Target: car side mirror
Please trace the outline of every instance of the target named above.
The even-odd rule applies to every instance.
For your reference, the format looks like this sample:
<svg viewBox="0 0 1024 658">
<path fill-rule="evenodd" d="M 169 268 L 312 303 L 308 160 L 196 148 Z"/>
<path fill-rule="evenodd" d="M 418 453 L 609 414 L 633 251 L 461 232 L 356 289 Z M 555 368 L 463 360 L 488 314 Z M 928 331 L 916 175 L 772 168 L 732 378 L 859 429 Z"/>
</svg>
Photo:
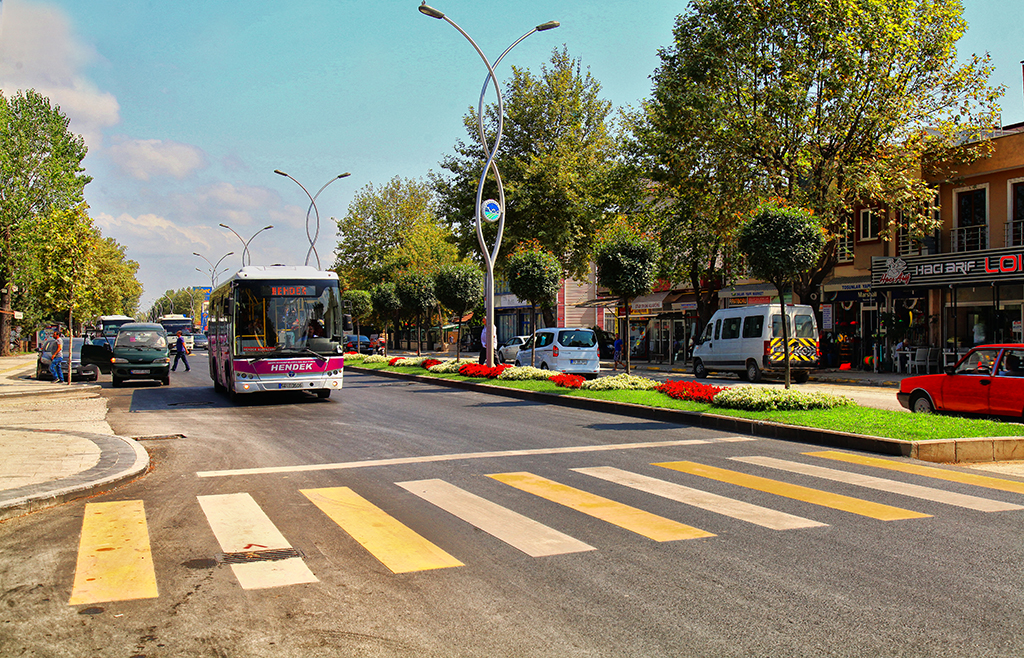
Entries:
<svg viewBox="0 0 1024 658">
<path fill-rule="evenodd" d="M 945 374 L 950 375 L 954 374 L 956 369 L 956 365 L 949 365 L 944 368 L 944 370 Z"/>
</svg>

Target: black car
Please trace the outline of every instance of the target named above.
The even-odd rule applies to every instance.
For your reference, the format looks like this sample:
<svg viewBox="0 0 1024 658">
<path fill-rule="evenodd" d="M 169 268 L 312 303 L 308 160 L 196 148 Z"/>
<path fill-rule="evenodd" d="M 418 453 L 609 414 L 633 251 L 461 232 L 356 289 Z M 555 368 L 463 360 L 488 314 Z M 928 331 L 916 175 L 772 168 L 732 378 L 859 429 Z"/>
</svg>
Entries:
<svg viewBox="0 0 1024 658">
<path fill-rule="evenodd" d="M 81 361 L 81 352 L 85 339 L 75 337 L 72 343 L 73 347 L 70 362 L 72 380 L 97 381 L 99 377 L 99 369 L 94 365 L 83 365 Z M 44 341 L 37 357 L 36 378 L 40 380 L 53 380 L 50 370 L 52 353 L 56 345 L 56 339 L 51 337 Z M 69 338 L 65 337 L 62 340 L 62 354 L 64 358 L 62 368 L 65 378 L 69 367 L 68 355 L 69 351 Z"/>
<path fill-rule="evenodd" d="M 345 335 L 344 350 L 346 352 L 357 352 L 365 354 L 369 354 L 372 353 L 371 343 L 367 336 Z M 356 344 L 358 340 L 358 351 Z"/>
</svg>

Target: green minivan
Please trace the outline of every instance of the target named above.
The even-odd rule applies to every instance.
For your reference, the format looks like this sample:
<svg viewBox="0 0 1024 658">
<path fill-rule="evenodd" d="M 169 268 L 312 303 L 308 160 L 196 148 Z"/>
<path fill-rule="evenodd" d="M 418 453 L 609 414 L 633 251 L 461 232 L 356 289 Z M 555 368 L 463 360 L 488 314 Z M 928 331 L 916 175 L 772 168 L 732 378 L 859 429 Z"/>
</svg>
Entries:
<svg viewBox="0 0 1024 658">
<path fill-rule="evenodd" d="M 120 387 L 124 381 L 134 379 L 157 380 L 164 385 L 169 385 L 170 360 L 166 330 L 160 324 L 146 323 L 130 323 L 120 326 L 111 348 L 108 344 L 83 346 L 82 362 L 96 364 L 103 372 L 111 372 L 113 387 Z"/>
</svg>

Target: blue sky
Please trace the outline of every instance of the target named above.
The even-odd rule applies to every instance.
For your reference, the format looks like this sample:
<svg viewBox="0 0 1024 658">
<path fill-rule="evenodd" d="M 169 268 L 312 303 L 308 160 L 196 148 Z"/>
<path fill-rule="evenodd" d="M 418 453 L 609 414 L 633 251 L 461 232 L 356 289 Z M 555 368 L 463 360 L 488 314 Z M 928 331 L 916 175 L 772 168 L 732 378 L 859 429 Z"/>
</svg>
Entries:
<svg viewBox="0 0 1024 658">
<path fill-rule="evenodd" d="M 241 242 L 217 224 L 226 223 L 247 238 L 268 223 L 275 226 L 251 242 L 252 264 L 303 264 L 308 246 L 305 234 L 306 196 L 296 184 L 272 172 L 285 170 L 313 192 L 342 171 L 352 176 L 332 183 L 317 201 L 323 223 L 317 247 L 323 267 L 330 267 L 337 238 L 333 217 L 344 216 L 354 193 L 370 183 L 381 185 L 395 176 L 420 179 L 433 169 L 464 133 L 462 117 L 477 100 L 486 71 L 468 42 L 446 23 L 419 14 L 416 0 L 270 2 L 263 0 L 167 1 L 135 0 L 0 0 L 0 87 L 7 93 L 30 86 L 49 96 L 70 117 L 72 130 L 85 136 L 89 151 L 85 164 L 94 181 L 85 189 L 92 216 L 103 232 L 127 246 L 129 256 L 140 263 L 144 310 L 167 289 L 210 284 L 206 263 L 191 254 L 197 251 L 213 261 L 232 250 L 224 265 L 240 265 Z M 513 64 L 536 71 L 564 43 L 603 86 L 603 96 L 617 107 L 634 105 L 648 94 L 659 48 L 669 43 L 675 16 L 685 10 L 685 2 L 664 0 L 476 0 L 434 0 L 433 4 L 461 25 L 492 59 L 533 26 L 549 20 L 561 21 L 561 28 L 532 35 L 507 57 L 497 72 L 503 80 Z M 990 51 L 996 70 L 991 82 L 1008 87 L 1002 103 L 1004 124 L 1024 121 L 1019 29 L 1024 21 L 1024 3 L 986 0 L 964 2 L 970 29 L 958 48 L 963 53 Z"/>
</svg>

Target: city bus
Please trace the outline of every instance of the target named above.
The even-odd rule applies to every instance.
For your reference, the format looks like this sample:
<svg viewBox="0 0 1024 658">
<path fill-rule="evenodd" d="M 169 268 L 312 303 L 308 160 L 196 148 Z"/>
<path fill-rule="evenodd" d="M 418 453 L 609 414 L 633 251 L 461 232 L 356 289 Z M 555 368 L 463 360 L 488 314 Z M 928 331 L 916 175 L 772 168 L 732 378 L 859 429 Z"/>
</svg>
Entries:
<svg viewBox="0 0 1024 658">
<path fill-rule="evenodd" d="M 161 325 L 167 333 L 170 344 L 174 346 L 176 339 L 176 333 L 181 330 L 186 348 L 189 352 L 194 351 L 193 324 L 192 319 L 182 314 L 166 314 L 157 318 L 157 323 Z"/>
<path fill-rule="evenodd" d="M 302 390 L 326 399 L 335 390 L 343 386 L 343 338 L 350 322 L 343 310 L 337 273 L 317 270 L 311 266 L 245 266 L 211 293 L 208 327 L 210 375 L 216 390 L 232 396 L 263 391 Z"/>
</svg>

